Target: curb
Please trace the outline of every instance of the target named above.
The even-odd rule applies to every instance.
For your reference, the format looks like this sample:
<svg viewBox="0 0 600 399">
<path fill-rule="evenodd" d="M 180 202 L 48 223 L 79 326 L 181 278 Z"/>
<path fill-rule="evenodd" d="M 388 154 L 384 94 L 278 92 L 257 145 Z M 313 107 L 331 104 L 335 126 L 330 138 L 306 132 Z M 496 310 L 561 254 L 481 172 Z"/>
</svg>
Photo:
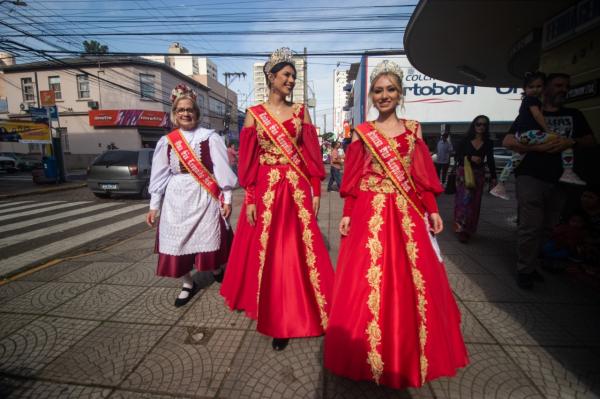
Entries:
<svg viewBox="0 0 600 399">
<path fill-rule="evenodd" d="M 15 193 L 3 194 L 0 195 L 0 199 L 6 199 L 24 196 L 44 194 L 47 193 L 63 191 L 71 190 L 86 187 L 88 183 L 80 183 L 78 184 L 71 184 L 64 186 L 58 186 L 20 192 Z"/>
</svg>

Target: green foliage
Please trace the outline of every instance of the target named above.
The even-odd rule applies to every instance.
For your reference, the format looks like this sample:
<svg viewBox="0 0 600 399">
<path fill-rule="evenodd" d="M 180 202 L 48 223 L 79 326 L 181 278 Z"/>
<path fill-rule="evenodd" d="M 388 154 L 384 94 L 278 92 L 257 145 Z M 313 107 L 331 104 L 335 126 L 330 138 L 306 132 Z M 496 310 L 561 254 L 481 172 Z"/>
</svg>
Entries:
<svg viewBox="0 0 600 399">
<path fill-rule="evenodd" d="M 107 45 L 103 45 L 99 42 L 95 40 L 85 40 L 83 43 L 84 50 L 86 54 L 106 54 L 108 51 L 108 47 Z"/>
</svg>

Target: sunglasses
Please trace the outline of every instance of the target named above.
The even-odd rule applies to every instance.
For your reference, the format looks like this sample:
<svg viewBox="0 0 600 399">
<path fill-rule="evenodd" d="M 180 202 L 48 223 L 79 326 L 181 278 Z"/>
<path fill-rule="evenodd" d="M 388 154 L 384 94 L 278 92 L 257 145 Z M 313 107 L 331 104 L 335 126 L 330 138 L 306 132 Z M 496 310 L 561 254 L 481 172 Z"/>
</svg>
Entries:
<svg viewBox="0 0 600 399">
<path fill-rule="evenodd" d="M 174 111 L 178 114 L 181 114 L 186 113 L 191 114 L 195 113 L 195 110 L 192 108 L 178 108 Z"/>
<path fill-rule="evenodd" d="M 474 124 L 477 127 L 483 127 L 481 126 L 485 127 L 489 125 L 488 124 L 484 122 L 485 123 L 478 122 Z"/>
</svg>

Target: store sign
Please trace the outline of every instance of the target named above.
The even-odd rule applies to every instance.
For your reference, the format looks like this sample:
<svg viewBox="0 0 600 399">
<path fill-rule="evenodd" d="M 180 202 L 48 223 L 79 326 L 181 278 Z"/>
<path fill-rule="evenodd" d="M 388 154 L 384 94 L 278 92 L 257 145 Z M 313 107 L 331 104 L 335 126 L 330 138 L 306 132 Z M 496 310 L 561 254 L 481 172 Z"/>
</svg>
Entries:
<svg viewBox="0 0 600 399">
<path fill-rule="evenodd" d="M 420 121 L 424 123 L 447 123 L 470 122 L 478 115 L 482 114 L 486 115 L 495 122 L 505 122 L 512 121 L 516 118 L 521 100 L 521 90 L 516 88 L 499 88 L 457 84 L 444 82 L 421 73 L 410 64 L 406 56 L 370 56 L 366 58 L 367 69 L 365 74 L 360 75 L 357 81 L 370 77 L 371 73 L 380 62 L 387 59 L 398 64 L 403 71 L 404 109 L 399 111 L 399 116 Z M 373 120 L 378 116 L 375 108 L 369 106 L 368 95 L 368 81 L 361 83 L 356 83 L 364 87 L 360 94 L 366 120 Z M 355 108 L 353 115 L 355 121 L 363 120 Z"/>
<path fill-rule="evenodd" d="M 114 127 L 118 126 L 127 127 L 152 127 L 171 128 L 170 118 L 168 113 L 159 111 L 135 110 L 89 110 L 89 122 L 90 126 L 101 127 Z"/>
<path fill-rule="evenodd" d="M 545 23 L 543 28 L 542 49 L 547 49 L 564 41 L 571 39 L 576 35 L 592 27 L 600 24 L 600 0 L 583 0 L 573 6 L 568 8 Z"/>
<path fill-rule="evenodd" d="M 18 121 L 0 120 L 0 141 L 5 142 L 15 142 L 31 144 L 39 143 L 43 144 L 51 142 L 50 129 L 48 123 L 42 123 L 22 121 Z"/>
<path fill-rule="evenodd" d="M 589 81 L 576 86 L 572 86 L 569 91 L 567 95 L 567 99 L 569 102 L 576 101 L 598 95 L 598 81 Z"/>
</svg>

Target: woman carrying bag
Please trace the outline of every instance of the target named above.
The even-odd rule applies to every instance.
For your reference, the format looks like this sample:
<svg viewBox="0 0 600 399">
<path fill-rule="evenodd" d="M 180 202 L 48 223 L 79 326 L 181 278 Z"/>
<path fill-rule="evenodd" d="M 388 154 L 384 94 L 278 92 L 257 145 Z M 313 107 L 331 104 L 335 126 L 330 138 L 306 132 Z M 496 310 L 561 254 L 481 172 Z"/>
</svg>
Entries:
<svg viewBox="0 0 600 399">
<path fill-rule="evenodd" d="M 476 232 L 480 213 L 481 200 L 485 183 L 485 164 L 487 163 L 491 179 L 490 184 L 493 188 L 496 183 L 496 173 L 493 152 L 493 143 L 489 138 L 489 118 L 484 115 L 479 115 L 472 121 L 465 137 L 461 142 L 456 151 L 456 190 L 454 216 L 455 220 L 455 231 L 460 242 L 467 243 L 470 238 Z"/>
</svg>

